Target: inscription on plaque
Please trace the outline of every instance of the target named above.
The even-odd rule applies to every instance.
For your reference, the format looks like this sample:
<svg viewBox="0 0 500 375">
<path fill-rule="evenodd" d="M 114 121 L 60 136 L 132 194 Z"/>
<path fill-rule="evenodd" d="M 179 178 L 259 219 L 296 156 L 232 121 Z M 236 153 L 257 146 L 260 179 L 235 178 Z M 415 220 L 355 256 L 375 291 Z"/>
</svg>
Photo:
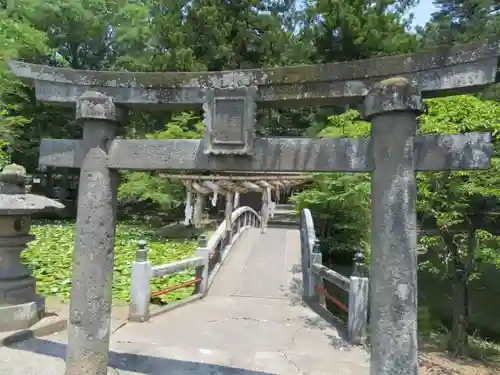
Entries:
<svg viewBox="0 0 500 375">
<path fill-rule="evenodd" d="M 241 145 L 244 144 L 244 124 L 245 104 L 244 100 L 236 98 L 234 99 L 221 99 L 215 99 L 215 122 L 214 135 L 213 139 L 216 144 L 237 144 Z"/>
<path fill-rule="evenodd" d="M 245 88 L 228 88 L 206 89 L 205 93 L 204 114 L 204 122 L 206 126 L 204 142 L 205 149 L 204 150 L 205 154 L 248 155 L 252 154 L 254 138 L 255 110 L 255 99 L 257 91 L 256 87 L 249 87 Z"/>
</svg>

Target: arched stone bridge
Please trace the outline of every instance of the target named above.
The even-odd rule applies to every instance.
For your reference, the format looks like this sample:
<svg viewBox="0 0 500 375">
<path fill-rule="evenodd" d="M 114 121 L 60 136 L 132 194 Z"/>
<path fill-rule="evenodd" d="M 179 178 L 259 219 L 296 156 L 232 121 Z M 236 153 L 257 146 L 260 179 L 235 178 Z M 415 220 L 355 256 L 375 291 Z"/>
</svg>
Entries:
<svg viewBox="0 0 500 375">
<path fill-rule="evenodd" d="M 233 212 L 232 243 L 223 243 L 228 232 L 223 222 L 203 249 L 210 249 L 209 255 L 218 254 L 218 261 L 208 266 L 212 273 L 204 275 L 210 283 L 205 290 L 175 307 L 159 313 L 153 310 L 150 317 L 137 318 L 137 307 L 132 309 L 133 320 L 148 320 L 144 322 L 113 322 L 110 349 L 110 374 L 130 375 L 135 374 L 164 375 L 185 374 L 228 374 L 253 375 L 282 374 L 291 375 L 308 374 L 312 375 L 329 374 L 364 375 L 369 373 L 369 354 L 363 347 L 350 344 L 346 329 L 310 299 L 307 304 L 303 299 L 303 275 L 301 254 L 310 250 L 311 234 L 310 220 L 302 220 L 302 235 L 299 227 L 270 227 L 263 232 L 260 227 L 260 216 L 249 207 L 242 207 Z M 63 374 L 67 333 L 61 333 L 24 341 L 9 347 L 0 348 L 0 373 L 44 375 Z M 181 265 L 156 266 L 156 274 L 183 269 Z M 141 294 L 147 294 L 147 290 L 141 290 Z"/>
</svg>

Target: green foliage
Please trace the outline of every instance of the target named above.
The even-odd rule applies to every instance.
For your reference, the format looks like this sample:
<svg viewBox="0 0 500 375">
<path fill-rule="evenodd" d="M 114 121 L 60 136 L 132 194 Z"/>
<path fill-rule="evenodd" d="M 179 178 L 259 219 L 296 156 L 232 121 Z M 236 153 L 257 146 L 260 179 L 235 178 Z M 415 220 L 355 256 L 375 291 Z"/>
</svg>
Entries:
<svg viewBox="0 0 500 375">
<path fill-rule="evenodd" d="M 45 296 L 56 296 L 66 300 L 70 298 L 72 265 L 75 236 L 75 226 L 71 223 L 57 222 L 34 225 L 32 231 L 36 238 L 22 254 L 22 259 L 24 263 L 33 273 L 37 280 L 38 293 Z M 171 240 L 167 238 L 158 238 L 151 229 L 140 228 L 136 225 L 119 224 L 117 227 L 112 295 L 114 300 L 121 301 L 129 301 L 131 264 L 134 259 L 137 248 L 137 241 L 141 239 L 148 241 L 148 257 L 153 265 L 163 264 L 187 258 L 193 255 L 197 245 L 197 241 Z M 156 278 L 152 280 L 151 285 L 152 292 L 189 280 L 194 277 L 194 271 L 189 270 L 172 275 L 167 278 Z M 184 288 L 160 297 L 163 302 L 182 299 L 192 293 L 193 288 Z"/>
<path fill-rule="evenodd" d="M 19 131 L 22 131 L 22 126 L 30 122 L 32 119 L 24 114 L 19 113 L 20 107 L 20 103 L 26 99 L 24 93 L 22 84 L 12 76 L 8 63 L 9 59 L 22 58 L 28 56 L 36 57 L 42 55 L 47 54 L 49 50 L 46 45 L 46 36 L 44 32 L 33 28 L 29 25 L 18 20 L 14 16 L 10 8 L 0 10 L 0 148 L 0 167 L 9 161 L 11 154 L 11 147 L 8 152 L 4 148 L 12 144 L 16 139 Z"/>
<path fill-rule="evenodd" d="M 161 210 L 167 210 L 177 207 L 183 203 L 185 190 L 179 181 L 173 181 L 159 176 L 155 173 L 137 172 L 126 172 L 123 181 L 119 188 L 119 198 L 123 200 L 138 202 L 151 202 L 159 206 Z M 164 129 L 152 133 L 146 134 L 146 138 L 151 139 L 197 139 L 202 137 L 204 126 L 199 118 L 190 113 L 182 113 L 173 117 L 170 122 L 165 125 Z"/>
<path fill-rule="evenodd" d="M 142 0 L 144 1 L 125 2 L 113 18 L 112 22 L 116 30 L 116 42 L 118 53 L 115 68 L 124 68 L 130 70 L 148 71 L 205 70 L 204 66 L 198 60 L 193 50 L 193 45 L 189 40 L 189 35 L 197 30 L 192 24 L 186 22 L 186 14 L 190 14 L 189 2 L 184 0 L 169 2 L 168 6 L 153 0 Z"/>
<path fill-rule="evenodd" d="M 422 41 L 425 46 L 447 45 L 472 41 L 497 36 L 500 30 L 500 16 L 498 13 L 498 4 L 497 0 L 434 0 L 434 4 L 438 10 L 433 14 L 429 23 L 418 31 L 423 35 Z"/>
<path fill-rule="evenodd" d="M 365 121 L 361 120 L 359 112 L 355 110 L 349 110 L 339 115 L 330 116 L 325 128 L 317 136 L 328 138 L 343 137 L 360 137 L 369 135 L 370 131 L 370 123 Z"/>
<path fill-rule="evenodd" d="M 10 158 L 10 154 L 8 150 L 8 142 L 4 141 L 5 140 L 0 140 L 0 170 L 6 165 L 10 163 L 11 159 Z"/>
<path fill-rule="evenodd" d="M 464 96 L 427 100 L 429 111 L 427 115 L 422 116 L 421 127 L 421 132 L 430 133 L 491 132 L 493 137 L 494 149 L 491 167 L 487 170 L 461 171 L 418 174 L 419 188 L 419 196 L 418 207 L 419 211 L 425 213 L 425 217 L 435 219 L 437 226 L 443 235 L 439 237 L 425 237 L 421 239 L 422 245 L 430 249 L 445 244 L 446 251 L 441 253 L 441 260 L 446 263 L 453 261 L 452 252 L 460 258 L 467 257 L 467 233 L 457 234 L 449 233 L 454 227 L 461 226 L 466 228 L 475 229 L 474 220 L 474 215 L 489 215 L 487 208 L 485 213 L 484 201 L 490 198 L 493 202 L 500 197 L 500 164 L 498 135 L 500 131 L 500 124 L 497 119 L 500 114 L 500 103 L 484 100 L 471 96 Z M 478 231 L 479 246 L 472 248 L 474 261 L 491 261 L 498 264 L 500 260 L 494 248 L 497 241 L 492 235 L 485 231 Z M 436 265 L 425 263 L 424 267 L 436 267 Z M 470 268 L 470 277 L 477 277 Z M 454 253 L 455 247 L 450 248 L 451 243 L 455 245 L 458 253 Z M 492 218 L 496 217 L 497 212 L 493 209 Z"/>
<path fill-rule="evenodd" d="M 313 182 L 311 187 L 295 195 L 291 199 L 298 211 L 309 207 L 313 216 L 318 234 L 326 247 L 326 251 L 332 256 L 336 255 L 351 260 L 351 253 L 360 246 L 366 247 L 369 240 L 369 229 L 370 224 L 369 207 L 369 201 L 370 181 L 368 176 L 363 174 L 327 173 L 313 175 Z"/>
<path fill-rule="evenodd" d="M 344 261 L 350 262 L 354 250 L 361 246 L 369 253 L 370 231 L 366 229 L 370 227 L 370 176 L 366 174 L 338 173 L 325 173 L 323 174 L 314 174 L 313 183 L 309 188 L 293 196 L 292 200 L 298 210 L 309 208 L 313 216 L 318 233 L 323 243 L 323 250 L 336 259 L 337 264 Z M 318 135 L 322 137 L 353 137 L 366 135 L 370 129 L 370 124 L 361 120 L 357 111 L 351 110 L 339 115 L 329 116 L 327 125 Z"/>
<path fill-rule="evenodd" d="M 77 69 L 101 69 L 113 62 L 114 51 L 113 32 L 109 29 L 112 19 L 124 2 L 120 1 L 98 0 L 52 0 L 48 2 L 41 0 L 21 0 L 16 2 L 15 14 L 38 30 L 50 30 L 47 34 L 47 43 L 55 52 L 48 58 L 51 63 Z"/>
<path fill-rule="evenodd" d="M 184 112 L 175 116 L 166 124 L 164 129 L 150 134 L 146 134 L 146 138 L 151 139 L 200 139 L 203 135 L 204 129 L 204 125 L 199 118 L 192 113 Z"/>
<path fill-rule="evenodd" d="M 255 68 L 263 66 L 276 66 L 299 59 L 300 63 L 304 57 L 301 53 L 307 53 L 308 45 L 298 42 L 292 33 L 287 31 L 283 26 L 282 21 L 284 14 L 275 8 L 272 1 L 244 0 L 236 2 L 205 0 L 199 0 L 194 2 L 186 18 L 189 25 L 195 25 L 193 30 L 188 34 L 188 45 L 192 46 L 196 56 L 210 70 L 216 70 L 246 68 Z"/>
<path fill-rule="evenodd" d="M 304 31 L 311 34 L 316 46 L 316 59 L 320 61 L 335 61 L 363 59 L 379 55 L 386 55 L 411 52 L 418 46 L 418 41 L 416 36 L 408 32 L 409 26 L 409 20 L 406 16 L 406 12 L 417 2 L 410 0 L 401 1 L 387 0 L 361 1 L 353 0 L 344 1 L 315 0 L 308 1 L 309 5 L 307 9 L 309 29 Z"/>
</svg>

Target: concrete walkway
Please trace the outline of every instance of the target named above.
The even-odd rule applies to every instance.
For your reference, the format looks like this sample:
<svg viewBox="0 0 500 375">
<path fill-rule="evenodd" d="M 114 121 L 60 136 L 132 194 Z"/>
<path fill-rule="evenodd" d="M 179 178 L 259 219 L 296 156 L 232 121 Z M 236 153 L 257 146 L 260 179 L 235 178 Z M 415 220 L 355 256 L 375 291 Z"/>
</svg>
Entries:
<svg viewBox="0 0 500 375">
<path fill-rule="evenodd" d="M 206 298 L 154 318 L 148 323 L 114 323 L 114 332 L 111 339 L 110 374 L 185 375 L 267 375 L 272 374 L 295 375 L 365 375 L 369 374 L 368 355 L 363 349 L 347 345 L 336 329 L 303 304 L 301 300 L 300 235 L 298 230 L 268 229 L 268 233 L 261 235 L 258 229 L 250 229 L 239 238 L 218 274 Z M 66 332 L 59 334 L 26 341 L 7 348 L 0 348 L 0 374 L 18 375 L 64 375 L 64 365 Z"/>
</svg>

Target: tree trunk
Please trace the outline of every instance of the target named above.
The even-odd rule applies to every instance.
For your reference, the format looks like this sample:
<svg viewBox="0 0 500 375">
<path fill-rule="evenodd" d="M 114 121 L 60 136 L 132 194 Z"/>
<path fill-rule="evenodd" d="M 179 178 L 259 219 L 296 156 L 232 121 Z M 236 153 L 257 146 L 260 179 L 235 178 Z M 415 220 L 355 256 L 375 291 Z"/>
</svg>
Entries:
<svg viewBox="0 0 500 375">
<path fill-rule="evenodd" d="M 464 273 L 459 268 L 455 267 L 455 275 L 452 276 L 452 293 L 453 313 L 453 317 L 451 335 L 449 343 L 449 350 L 454 354 L 460 356 L 466 355 L 468 343 L 468 336 L 467 332 L 468 328 L 468 306 L 467 283 Z M 461 267 L 459 263 L 457 267 Z"/>
<path fill-rule="evenodd" d="M 451 335 L 449 342 L 449 350 L 454 354 L 458 356 L 466 356 L 468 347 L 468 325 L 469 321 L 468 300 L 468 286 L 469 274 L 473 268 L 474 253 L 476 246 L 476 229 L 471 229 L 468 234 L 467 255 L 465 264 L 459 252 L 457 244 L 447 242 L 447 246 L 451 250 L 453 267 L 452 270 L 452 291 L 453 317 Z"/>
</svg>

